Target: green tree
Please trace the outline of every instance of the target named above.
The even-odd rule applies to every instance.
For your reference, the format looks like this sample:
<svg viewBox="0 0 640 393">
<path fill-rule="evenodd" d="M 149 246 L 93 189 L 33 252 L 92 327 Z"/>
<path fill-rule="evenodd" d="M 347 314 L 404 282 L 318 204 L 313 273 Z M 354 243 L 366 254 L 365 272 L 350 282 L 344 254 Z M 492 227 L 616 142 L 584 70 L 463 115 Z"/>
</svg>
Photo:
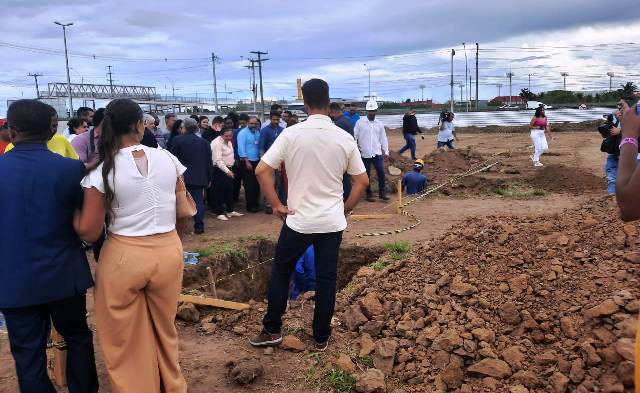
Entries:
<svg viewBox="0 0 640 393">
<path fill-rule="evenodd" d="M 638 87 L 632 82 L 628 82 L 623 85 L 620 85 L 621 89 L 618 90 L 619 95 L 620 93 L 620 98 L 624 99 L 628 101 L 632 101 L 636 99 L 636 94 L 638 91 Z"/>
<path fill-rule="evenodd" d="M 528 88 L 523 88 L 520 93 L 519 96 L 524 99 L 522 100 L 529 101 L 533 101 L 538 99 L 538 96 L 530 91 Z"/>
</svg>

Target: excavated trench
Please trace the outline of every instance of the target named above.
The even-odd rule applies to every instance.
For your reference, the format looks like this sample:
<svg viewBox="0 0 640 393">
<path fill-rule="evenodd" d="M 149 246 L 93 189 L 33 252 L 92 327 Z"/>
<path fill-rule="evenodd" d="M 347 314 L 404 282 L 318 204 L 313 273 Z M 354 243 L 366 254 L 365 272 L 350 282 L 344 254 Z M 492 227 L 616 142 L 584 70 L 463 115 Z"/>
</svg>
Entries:
<svg viewBox="0 0 640 393">
<path fill-rule="evenodd" d="M 206 267 L 210 267 L 216 286 L 218 298 L 242 302 L 246 302 L 252 299 L 259 301 L 266 299 L 271 268 L 275 251 L 275 242 L 268 240 L 260 240 L 240 243 L 232 251 L 201 258 L 197 265 L 187 265 L 184 270 L 183 283 L 183 293 L 193 291 L 200 294 L 212 294 L 209 274 Z M 337 290 L 344 288 L 351 280 L 359 268 L 376 261 L 385 251 L 382 247 L 345 246 L 341 248 L 337 272 Z"/>
</svg>

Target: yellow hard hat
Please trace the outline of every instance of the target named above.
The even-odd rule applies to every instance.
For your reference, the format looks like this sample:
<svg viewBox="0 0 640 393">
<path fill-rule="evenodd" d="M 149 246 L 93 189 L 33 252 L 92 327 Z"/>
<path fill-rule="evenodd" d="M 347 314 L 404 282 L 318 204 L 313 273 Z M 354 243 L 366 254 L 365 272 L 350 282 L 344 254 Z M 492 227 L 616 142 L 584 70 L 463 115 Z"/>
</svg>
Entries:
<svg viewBox="0 0 640 393">
<path fill-rule="evenodd" d="M 420 164 L 418 165 L 424 166 L 424 164 L 425 164 L 423 159 L 417 159 L 415 162 L 415 164 Z"/>
</svg>

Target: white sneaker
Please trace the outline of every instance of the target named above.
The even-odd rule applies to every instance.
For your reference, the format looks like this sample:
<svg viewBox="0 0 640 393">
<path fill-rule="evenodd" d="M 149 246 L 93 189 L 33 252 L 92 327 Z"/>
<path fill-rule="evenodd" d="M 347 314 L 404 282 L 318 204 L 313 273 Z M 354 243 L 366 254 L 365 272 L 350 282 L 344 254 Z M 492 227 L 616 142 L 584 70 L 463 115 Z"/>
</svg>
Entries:
<svg viewBox="0 0 640 393">
<path fill-rule="evenodd" d="M 537 161 L 538 162 L 534 162 L 534 166 L 537 167 L 542 167 L 543 165 L 541 162 Z"/>
<path fill-rule="evenodd" d="M 233 211 L 229 213 L 228 212 L 226 216 L 230 218 L 233 217 L 239 217 L 244 216 L 244 214 L 236 212 L 237 211 Z"/>
<path fill-rule="evenodd" d="M 227 216 L 223 215 L 218 215 L 216 218 L 219 220 L 224 221 L 228 221 L 228 220 Z"/>
</svg>

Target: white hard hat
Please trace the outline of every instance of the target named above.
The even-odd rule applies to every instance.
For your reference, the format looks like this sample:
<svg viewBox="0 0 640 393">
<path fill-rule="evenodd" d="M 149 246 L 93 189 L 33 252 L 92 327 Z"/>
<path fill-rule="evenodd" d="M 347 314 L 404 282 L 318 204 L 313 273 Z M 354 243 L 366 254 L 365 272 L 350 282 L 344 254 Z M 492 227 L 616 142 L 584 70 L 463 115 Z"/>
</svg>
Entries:
<svg viewBox="0 0 640 393">
<path fill-rule="evenodd" d="M 368 111 L 373 111 L 378 109 L 378 103 L 374 100 L 369 100 L 366 104 L 366 108 L 364 108 Z"/>
</svg>

